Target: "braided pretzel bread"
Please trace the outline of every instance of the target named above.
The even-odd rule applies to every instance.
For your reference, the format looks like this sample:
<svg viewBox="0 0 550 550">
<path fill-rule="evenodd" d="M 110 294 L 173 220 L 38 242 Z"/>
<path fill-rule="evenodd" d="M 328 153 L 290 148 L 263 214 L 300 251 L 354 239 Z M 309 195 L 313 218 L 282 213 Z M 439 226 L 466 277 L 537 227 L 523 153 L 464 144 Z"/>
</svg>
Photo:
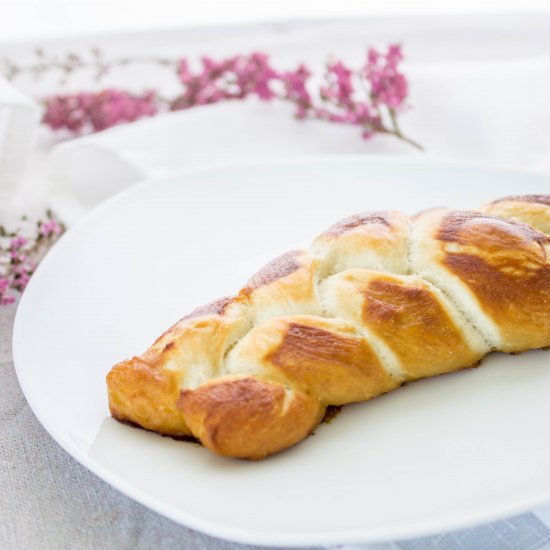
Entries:
<svg viewBox="0 0 550 550">
<path fill-rule="evenodd" d="M 484 207 L 482 212 L 430 209 L 411 218 L 398 212 L 377 212 L 353 216 L 336 224 L 316 239 L 310 249 L 287 252 L 256 273 L 236 296 L 221 299 L 193 311 L 162 335 L 143 355 L 117 364 L 107 376 L 111 414 L 116 418 L 167 435 L 197 437 L 204 446 L 221 455 L 259 459 L 290 446 L 305 438 L 322 420 L 326 407 L 371 399 L 410 381 L 475 365 L 490 351 L 516 352 L 550 346 L 550 237 L 550 196 L 525 196 L 502 199 Z"/>
</svg>

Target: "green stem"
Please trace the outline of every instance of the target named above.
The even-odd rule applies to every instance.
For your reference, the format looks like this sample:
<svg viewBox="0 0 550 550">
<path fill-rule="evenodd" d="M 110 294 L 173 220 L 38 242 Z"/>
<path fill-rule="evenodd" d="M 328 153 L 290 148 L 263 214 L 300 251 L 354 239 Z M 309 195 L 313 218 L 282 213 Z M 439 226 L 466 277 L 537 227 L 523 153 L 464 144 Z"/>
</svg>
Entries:
<svg viewBox="0 0 550 550">
<path fill-rule="evenodd" d="M 394 130 L 390 130 L 385 132 L 386 133 L 394 136 L 421 151 L 424 151 L 424 147 L 420 144 L 414 140 L 406 136 L 399 131 Z"/>
<path fill-rule="evenodd" d="M 408 137 L 403 134 L 398 124 L 396 111 L 392 108 L 388 108 L 389 113 L 393 128 L 391 130 L 387 129 L 384 129 L 384 133 L 387 133 L 396 137 L 404 141 L 419 150 L 423 151 L 424 147 L 417 142 Z"/>
</svg>

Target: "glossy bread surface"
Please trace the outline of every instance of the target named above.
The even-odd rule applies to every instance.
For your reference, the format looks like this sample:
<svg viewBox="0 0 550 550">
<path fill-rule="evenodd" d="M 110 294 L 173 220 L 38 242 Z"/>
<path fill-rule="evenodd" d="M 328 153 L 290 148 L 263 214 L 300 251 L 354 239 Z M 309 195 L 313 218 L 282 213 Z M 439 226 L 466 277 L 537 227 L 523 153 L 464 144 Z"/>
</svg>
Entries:
<svg viewBox="0 0 550 550">
<path fill-rule="evenodd" d="M 336 224 L 316 239 L 309 251 L 291 251 L 274 260 L 254 275 L 235 297 L 224 298 L 194 311 L 161 336 L 145 354 L 114 366 L 107 379 L 112 416 L 170 436 L 192 435 L 217 454 L 259 459 L 297 443 L 311 432 L 322 418 L 326 407 L 366 400 L 390 391 L 406 381 L 472 366 L 491 350 L 514 352 L 550 345 L 550 269 L 546 217 L 549 197 L 533 198 L 511 198 L 485 206 L 482 212 L 439 209 L 425 211 L 411 218 L 396 212 L 378 212 L 355 215 Z M 532 221 L 540 230 L 529 224 L 492 215 L 491 210 L 513 204 L 514 217 Z"/>
</svg>

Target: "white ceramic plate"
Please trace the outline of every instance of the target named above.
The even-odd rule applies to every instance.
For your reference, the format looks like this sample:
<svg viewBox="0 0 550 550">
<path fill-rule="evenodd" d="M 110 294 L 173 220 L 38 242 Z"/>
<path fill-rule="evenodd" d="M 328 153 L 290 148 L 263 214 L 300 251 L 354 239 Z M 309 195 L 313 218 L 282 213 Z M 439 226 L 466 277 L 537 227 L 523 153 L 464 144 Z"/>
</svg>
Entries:
<svg viewBox="0 0 550 550">
<path fill-rule="evenodd" d="M 550 193 L 549 177 L 531 173 L 485 167 L 389 158 L 310 159 L 200 171 L 140 185 L 104 203 L 64 236 L 38 269 L 20 303 L 14 333 L 15 364 L 23 390 L 33 410 L 49 432 L 76 459 L 122 492 L 176 521 L 218 537 L 265 545 L 306 545 L 400 539 L 453 529 L 520 512 L 550 499 L 550 440 L 547 436 L 550 417 L 550 354 L 540 351 L 514 356 L 494 355 L 480 368 L 415 383 L 371 402 L 346 407 L 334 421 L 291 450 L 257 463 L 221 458 L 200 447 L 119 424 L 108 416 L 104 376 L 116 361 L 144 350 L 162 331 L 194 307 L 237 290 L 258 267 L 284 250 L 305 246 L 321 231 L 343 216 L 360 211 L 390 208 L 409 212 L 440 205 L 469 208 L 501 196 L 518 193 Z"/>
</svg>

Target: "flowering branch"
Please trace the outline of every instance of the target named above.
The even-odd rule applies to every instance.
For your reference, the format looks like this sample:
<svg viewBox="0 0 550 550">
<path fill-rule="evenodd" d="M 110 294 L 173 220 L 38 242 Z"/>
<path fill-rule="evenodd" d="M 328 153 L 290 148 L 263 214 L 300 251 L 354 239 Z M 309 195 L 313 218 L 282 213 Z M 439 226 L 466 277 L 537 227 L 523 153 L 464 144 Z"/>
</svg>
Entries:
<svg viewBox="0 0 550 550">
<path fill-rule="evenodd" d="M 299 119 L 314 119 L 360 127 L 363 139 L 368 139 L 377 134 L 391 135 L 421 149 L 420 145 L 403 134 L 398 124 L 398 115 L 407 107 L 408 85 L 405 75 L 398 70 L 403 57 L 400 45 L 390 45 L 385 53 L 370 48 L 363 67 L 353 70 L 339 60 L 328 63 L 319 89 L 313 94 L 311 80 L 312 72 L 303 64 L 290 71 L 279 71 L 272 66 L 267 55 L 263 53 L 235 56 L 219 61 L 204 56 L 201 61 L 201 67 L 193 71 L 186 57 L 179 60 L 155 58 L 118 59 L 109 63 L 104 60 L 98 50 L 93 50 L 91 59 L 85 61 L 72 53 L 63 58 L 49 58 L 39 50 L 37 63 L 24 67 L 8 64 L 6 73 L 11 79 L 26 72 L 39 77 L 49 70 L 59 71 L 66 76 L 85 68 L 94 70 L 98 80 L 114 67 L 134 63 L 156 63 L 173 68 L 183 90 L 173 98 L 162 97 L 157 90 L 149 90 L 138 94 L 119 89 L 110 88 L 97 92 L 85 92 L 68 95 L 55 95 L 44 99 L 43 123 L 55 130 L 66 130 L 73 134 L 97 131 L 164 112 L 181 110 L 224 101 L 241 100 L 253 96 L 265 101 L 279 100 L 292 103 L 295 107 L 295 116 Z"/>
<path fill-rule="evenodd" d="M 38 264 L 48 249 L 62 233 L 65 229 L 63 225 L 53 217 L 51 211 L 47 211 L 46 219 L 38 221 L 34 224 L 23 218 L 22 224 L 16 231 L 10 232 L 0 225 L 0 305 L 12 304 L 15 300 L 14 291 L 21 293 L 27 285 Z"/>
<path fill-rule="evenodd" d="M 158 91 L 150 90 L 139 93 L 110 88 L 102 91 L 50 96 L 44 99 L 43 123 L 54 130 L 64 130 L 74 134 L 97 131 L 164 112 L 181 110 L 224 101 L 242 100 L 251 96 L 267 101 L 279 100 L 294 104 L 296 118 L 323 120 L 332 123 L 358 126 L 364 139 L 369 139 L 376 134 L 389 134 L 421 149 L 419 144 L 403 134 L 398 123 L 398 115 L 407 107 L 408 85 L 406 78 L 398 69 L 403 57 L 400 45 L 390 45 L 385 53 L 369 48 L 365 63 L 355 71 L 339 60 L 328 62 L 319 88 L 313 92 L 311 81 L 312 72 L 303 64 L 290 71 L 278 71 L 270 63 L 268 56 L 262 53 L 235 56 L 219 61 L 203 56 L 200 68 L 192 70 L 187 59 L 176 60 L 159 58 L 124 58 L 106 63 L 98 50 L 93 50 L 91 59 L 86 60 L 70 53 L 61 58 L 49 57 L 41 50 L 37 50 L 37 63 L 21 67 L 5 60 L 3 72 L 12 79 L 27 73 L 39 78 L 49 71 L 60 72 L 65 80 L 76 71 L 92 68 L 98 81 L 113 68 L 134 63 L 153 63 L 173 68 L 182 89 L 175 97 L 162 97 Z M 22 292 L 45 252 L 65 229 L 48 211 L 46 219 L 32 224 L 27 221 L 16 232 L 9 232 L 0 225 L 0 306 L 15 302 L 14 292 Z"/>
</svg>

